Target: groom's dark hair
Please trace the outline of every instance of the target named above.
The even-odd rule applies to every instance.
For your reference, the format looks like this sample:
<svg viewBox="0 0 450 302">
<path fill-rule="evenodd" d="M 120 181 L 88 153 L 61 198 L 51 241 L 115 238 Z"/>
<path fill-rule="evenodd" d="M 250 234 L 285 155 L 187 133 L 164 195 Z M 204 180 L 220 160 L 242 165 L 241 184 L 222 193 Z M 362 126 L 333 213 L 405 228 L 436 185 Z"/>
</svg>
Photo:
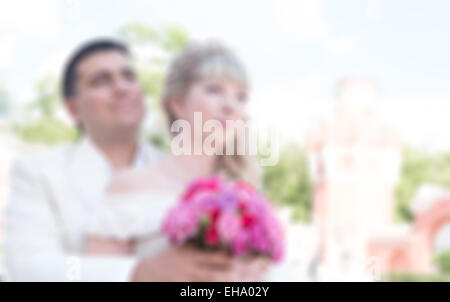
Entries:
<svg viewBox="0 0 450 302">
<path fill-rule="evenodd" d="M 130 54 L 129 50 L 126 44 L 112 39 L 95 39 L 84 44 L 79 48 L 75 51 L 68 61 L 65 67 L 63 72 L 62 83 L 62 93 L 65 100 L 75 95 L 76 91 L 77 69 L 78 65 L 86 58 L 92 54 L 104 51 L 108 51 L 113 50 L 118 51 L 126 55 Z"/>
</svg>

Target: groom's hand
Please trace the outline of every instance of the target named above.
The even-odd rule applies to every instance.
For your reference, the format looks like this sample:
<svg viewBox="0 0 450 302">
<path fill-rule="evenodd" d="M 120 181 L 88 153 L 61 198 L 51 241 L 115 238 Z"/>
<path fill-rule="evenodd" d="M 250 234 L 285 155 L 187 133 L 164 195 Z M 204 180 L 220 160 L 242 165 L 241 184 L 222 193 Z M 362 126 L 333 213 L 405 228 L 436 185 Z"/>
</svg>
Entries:
<svg viewBox="0 0 450 302">
<path fill-rule="evenodd" d="M 156 281 L 179 282 L 209 282 L 207 281 L 220 282 L 239 281 L 241 278 L 242 268 L 242 264 L 238 259 L 231 256 L 222 251 L 218 252 L 203 251 L 196 248 L 185 246 L 180 247 L 170 247 L 155 256 L 142 260 L 137 266 L 133 277 L 133 281 Z"/>
</svg>

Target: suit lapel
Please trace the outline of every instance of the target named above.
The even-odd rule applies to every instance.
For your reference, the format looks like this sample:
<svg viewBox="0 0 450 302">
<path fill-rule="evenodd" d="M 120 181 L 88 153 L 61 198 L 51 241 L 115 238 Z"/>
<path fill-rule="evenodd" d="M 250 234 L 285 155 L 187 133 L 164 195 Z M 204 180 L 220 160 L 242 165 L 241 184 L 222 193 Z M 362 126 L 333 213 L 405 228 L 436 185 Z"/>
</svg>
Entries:
<svg viewBox="0 0 450 302">
<path fill-rule="evenodd" d="M 65 233 L 64 238 L 68 239 L 71 246 L 81 246 L 80 241 L 83 237 L 85 230 L 89 228 L 89 224 L 97 217 L 97 213 L 101 213 L 103 204 L 103 198 L 106 187 L 109 182 L 113 172 L 108 162 L 92 143 L 88 138 L 83 138 L 81 141 L 64 150 L 59 162 L 55 160 L 52 164 L 53 169 L 49 169 L 48 172 L 53 187 L 54 197 L 59 209 L 61 221 Z M 155 160 L 156 154 L 152 154 L 151 148 L 141 143 L 133 165 L 135 167 L 142 167 L 150 162 Z"/>
</svg>

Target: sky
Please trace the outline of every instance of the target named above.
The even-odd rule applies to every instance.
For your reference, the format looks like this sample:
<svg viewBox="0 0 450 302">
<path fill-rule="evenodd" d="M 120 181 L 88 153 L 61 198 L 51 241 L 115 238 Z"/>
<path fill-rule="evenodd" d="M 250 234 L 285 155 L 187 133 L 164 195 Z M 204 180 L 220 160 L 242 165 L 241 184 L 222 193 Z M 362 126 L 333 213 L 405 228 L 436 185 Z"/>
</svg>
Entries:
<svg viewBox="0 0 450 302">
<path fill-rule="evenodd" d="M 300 141 L 312 117 L 332 110 L 334 90 L 338 79 L 347 76 L 364 76 L 376 79 L 381 87 L 382 95 L 380 105 L 407 142 L 432 150 L 450 150 L 450 119 L 446 116 L 450 109 L 450 45 L 448 33 L 450 29 L 450 0 L 291 0 L 227 1 L 197 0 L 185 1 L 173 0 L 155 1 L 133 0 L 18 0 L 12 1 L 0 0 L 0 80 L 14 102 L 25 102 L 31 98 L 36 80 L 49 73 L 59 77 L 61 65 L 73 49 L 87 39 L 100 36 L 114 36 L 119 27 L 136 21 L 155 28 L 169 23 L 181 26 L 195 39 L 219 38 L 235 50 L 244 62 L 249 72 L 252 85 L 250 108 L 253 115 L 271 122 L 290 138 Z"/>
</svg>

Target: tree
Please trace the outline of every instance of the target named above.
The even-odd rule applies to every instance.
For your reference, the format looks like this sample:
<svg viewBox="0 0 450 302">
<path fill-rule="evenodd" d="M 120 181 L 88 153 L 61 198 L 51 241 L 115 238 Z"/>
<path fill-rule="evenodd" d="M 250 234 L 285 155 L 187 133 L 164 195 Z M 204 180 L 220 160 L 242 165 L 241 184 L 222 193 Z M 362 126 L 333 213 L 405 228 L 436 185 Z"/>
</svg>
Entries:
<svg viewBox="0 0 450 302">
<path fill-rule="evenodd" d="M 158 99 L 160 95 L 166 68 L 168 63 L 168 57 L 182 48 L 189 40 L 187 33 L 181 28 L 174 26 L 167 26 L 160 29 L 153 29 L 141 24 L 135 23 L 124 26 L 118 30 L 120 36 L 130 43 L 132 49 L 149 47 L 159 51 L 150 51 L 148 55 L 140 56 L 138 64 L 138 73 L 144 89 L 149 101 L 149 107 L 153 110 L 160 110 L 160 105 Z M 58 85 L 54 77 L 50 76 L 46 76 L 37 82 L 36 91 L 37 96 L 25 109 L 25 113 L 27 122 L 19 124 L 15 123 L 12 128 L 21 138 L 27 141 L 51 144 L 63 141 L 72 140 L 76 139 L 79 135 L 76 129 L 57 118 L 57 112 L 61 109 L 62 103 L 57 89 Z M 161 133 L 154 133 L 149 137 L 153 143 L 162 147 L 167 147 L 167 141 Z M 2 109 L 0 103 L 0 115 Z"/>
<path fill-rule="evenodd" d="M 185 30 L 177 26 L 169 25 L 157 30 L 139 23 L 132 23 L 119 29 L 119 35 L 120 35 L 131 44 L 136 45 L 152 44 L 170 53 L 174 53 L 180 51 L 189 41 L 189 36 Z"/>
<path fill-rule="evenodd" d="M 6 92 L 3 88 L 0 88 L 0 118 L 5 117 L 8 115 L 10 109 L 10 105 L 7 93 Z"/>
<path fill-rule="evenodd" d="M 132 23 L 119 29 L 118 33 L 122 38 L 128 42 L 135 51 L 135 57 L 138 62 L 138 74 L 147 97 L 148 97 L 148 106 L 151 112 L 162 112 L 162 107 L 160 101 L 165 73 L 167 69 L 170 57 L 183 48 L 190 40 L 189 36 L 185 30 L 176 26 L 166 26 L 159 29 L 154 29 L 139 23 Z M 151 143 L 160 148 L 167 150 L 169 147 L 169 138 L 166 132 L 162 131 L 167 126 L 163 125 L 155 127 L 155 131 L 149 132 L 149 139 Z"/>
<path fill-rule="evenodd" d="M 57 82 L 55 78 L 49 75 L 47 75 L 40 79 L 36 84 L 35 89 L 37 96 L 35 100 L 29 103 L 28 108 L 29 111 L 34 112 L 38 115 L 44 117 L 53 117 L 56 111 L 60 105 L 60 97 L 58 93 L 57 87 Z"/>
<path fill-rule="evenodd" d="M 168 63 L 169 57 L 182 49 L 189 41 L 189 37 L 186 31 L 179 27 L 173 26 L 167 26 L 157 30 L 138 23 L 132 23 L 119 29 L 119 35 L 131 45 L 135 49 L 140 49 L 148 50 L 148 54 L 143 54 L 140 51 L 141 57 L 137 58 L 139 61 L 138 71 L 145 91 L 148 97 L 154 100 L 158 98 L 161 94 L 162 83 Z"/>
<path fill-rule="evenodd" d="M 396 197 L 395 212 L 397 221 L 408 222 L 413 219 L 413 214 L 411 210 L 411 203 L 413 200 L 418 188 L 423 184 L 435 184 L 446 188 L 450 188 L 450 153 L 442 153 L 433 155 L 410 148 L 405 148 L 403 155 L 403 164 L 398 185 L 396 189 Z"/>
<path fill-rule="evenodd" d="M 305 150 L 301 147 L 293 143 L 283 147 L 280 153 L 279 160 L 277 164 L 273 166 L 267 166 L 264 171 L 263 182 L 264 191 L 267 195 L 275 204 L 292 207 L 293 211 L 293 218 L 297 220 L 306 221 L 310 221 L 310 216 L 312 200 L 312 186 L 309 174 L 308 164 Z"/>
<path fill-rule="evenodd" d="M 442 251 L 441 252 L 434 256 L 434 261 L 437 265 L 439 269 L 440 272 L 445 273 L 450 273 L 450 250 L 448 249 Z"/>
<path fill-rule="evenodd" d="M 36 89 L 36 99 L 32 101 L 26 106 L 25 115 L 26 123 L 14 123 L 12 128 L 15 133 L 22 139 L 29 142 L 49 144 L 53 144 L 65 141 L 75 140 L 79 136 L 78 132 L 73 126 L 69 125 L 56 117 L 57 110 L 61 110 L 62 106 L 57 87 L 58 87 L 56 80 L 51 76 L 45 76 L 37 82 Z"/>
</svg>

